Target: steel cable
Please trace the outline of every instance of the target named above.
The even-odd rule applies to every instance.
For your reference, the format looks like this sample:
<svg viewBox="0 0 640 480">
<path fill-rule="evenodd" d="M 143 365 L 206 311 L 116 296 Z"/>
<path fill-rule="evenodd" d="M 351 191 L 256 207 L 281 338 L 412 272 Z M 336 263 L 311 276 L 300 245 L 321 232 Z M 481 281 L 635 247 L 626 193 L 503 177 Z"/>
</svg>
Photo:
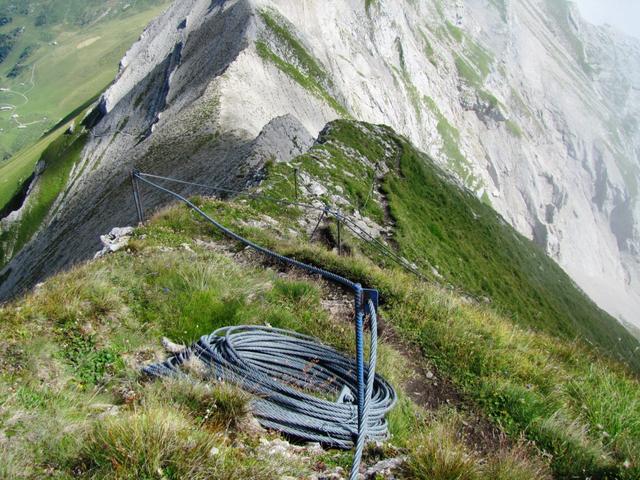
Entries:
<svg viewBox="0 0 640 480">
<path fill-rule="evenodd" d="M 214 191 L 241 196 L 247 197 L 254 200 L 266 201 L 287 206 L 292 206 L 315 211 L 322 212 L 320 220 L 327 214 L 344 223 L 347 228 L 356 236 L 373 247 L 381 254 L 389 258 L 398 265 L 422 280 L 425 280 L 425 276 L 418 270 L 408 263 L 408 261 L 396 253 L 361 227 L 351 218 L 333 209 L 326 205 L 322 207 L 321 206 L 275 198 L 261 193 L 253 193 L 186 181 L 163 176 L 139 172 L 135 172 L 137 177 L 144 181 L 143 177 L 151 178 L 180 184 L 194 186 Z M 319 223 L 314 232 L 318 229 Z"/>
<path fill-rule="evenodd" d="M 321 443 L 326 446 L 347 449 L 357 446 L 355 463 L 359 465 L 365 441 L 365 435 L 359 435 L 358 414 L 354 396 L 340 392 L 357 392 L 356 363 L 331 347 L 322 344 L 312 338 L 289 331 L 259 326 L 236 326 L 223 328 L 201 338 L 198 342 L 163 362 L 145 367 L 144 372 L 152 377 L 185 376 L 182 365 L 195 357 L 206 365 L 206 378 L 216 381 L 229 382 L 254 395 L 251 405 L 252 413 L 263 427 L 279 431 L 299 440 Z M 367 377 L 367 392 L 365 401 L 366 441 L 387 439 L 388 431 L 385 416 L 395 403 L 396 395 L 392 387 L 382 378 L 374 373 L 374 361 L 364 370 Z M 375 343 L 372 339 L 372 355 L 375 355 Z"/>
<path fill-rule="evenodd" d="M 375 372 L 377 353 L 377 311 L 371 295 L 377 299 L 377 292 L 363 289 L 361 285 L 336 274 L 278 254 L 239 235 L 219 223 L 186 198 L 145 178 L 135 171 L 133 177 L 182 201 L 229 237 L 275 259 L 318 275 L 353 290 L 356 326 L 356 358 L 355 362 L 330 347 L 323 345 L 312 338 L 288 331 L 256 326 L 226 327 L 201 338 L 197 343 L 163 362 L 145 367 L 143 371 L 152 376 L 184 375 L 180 368 L 185 362 L 195 356 L 209 368 L 213 378 L 231 382 L 256 396 L 252 403 L 253 411 L 261 425 L 300 439 L 319 442 L 337 448 L 355 448 L 350 480 L 358 478 L 364 446 L 368 440 L 381 440 L 387 437 L 388 431 L 385 415 L 395 404 L 396 394 L 392 387 Z M 357 407 L 343 394 L 335 401 L 324 400 L 304 391 L 333 395 L 339 392 L 356 392 Z M 370 356 L 368 366 L 364 361 L 364 327 L 365 313 L 370 321 Z"/>
</svg>

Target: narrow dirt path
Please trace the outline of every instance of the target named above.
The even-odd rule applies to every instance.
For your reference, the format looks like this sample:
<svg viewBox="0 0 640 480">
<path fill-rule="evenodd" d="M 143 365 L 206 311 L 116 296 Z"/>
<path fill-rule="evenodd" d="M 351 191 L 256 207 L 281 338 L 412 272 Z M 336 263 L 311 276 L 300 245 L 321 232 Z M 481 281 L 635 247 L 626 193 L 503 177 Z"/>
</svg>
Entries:
<svg viewBox="0 0 640 480">
<path fill-rule="evenodd" d="M 407 376 L 410 379 L 400 386 L 414 403 L 428 411 L 434 411 L 444 407 L 452 407 L 464 412 L 467 418 L 463 432 L 465 439 L 471 448 L 483 454 L 492 453 L 511 444 L 507 436 L 481 413 L 478 408 L 468 401 L 458 388 L 433 366 L 424 361 L 415 360 L 425 358 L 420 348 L 403 340 L 392 324 L 384 321 L 384 315 L 379 315 L 379 335 L 381 343 L 391 347 L 403 356 L 411 370 Z M 353 299 L 351 294 L 328 282 L 321 280 L 323 291 L 322 306 L 332 317 L 345 324 L 353 325 Z M 298 279 L 303 278 L 310 279 L 303 272 L 289 271 L 288 276 Z"/>
<path fill-rule="evenodd" d="M 464 412 L 466 419 L 461 433 L 469 447 L 482 454 L 490 454 L 514 444 L 501 430 L 487 419 L 478 408 L 465 397 L 455 385 L 425 360 L 416 362 L 416 360 L 425 358 L 419 347 L 404 341 L 394 327 L 384 320 L 384 315 L 379 316 L 379 334 L 381 343 L 388 345 L 398 352 L 407 360 L 406 365 L 410 365 L 411 370 L 407 376 L 408 380 L 401 386 L 414 403 L 428 411 L 435 411 L 444 407 L 451 407 Z M 292 280 L 310 280 L 320 283 L 322 291 L 321 305 L 331 318 L 342 324 L 353 325 L 353 296 L 351 292 L 316 276 L 312 276 L 298 269 L 282 266 L 266 259 L 261 255 L 248 248 L 238 252 L 233 243 L 224 241 L 213 242 L 198 240 L 195 244 L 226 255 L 242 266 L 268 268 L 277 271 L 281 278 Z"/>
</svg>

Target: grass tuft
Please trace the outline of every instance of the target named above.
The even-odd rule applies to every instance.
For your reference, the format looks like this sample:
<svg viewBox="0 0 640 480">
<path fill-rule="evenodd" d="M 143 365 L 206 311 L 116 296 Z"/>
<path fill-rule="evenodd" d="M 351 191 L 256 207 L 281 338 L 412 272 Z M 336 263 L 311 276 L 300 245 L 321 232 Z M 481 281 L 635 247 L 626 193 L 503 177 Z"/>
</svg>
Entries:
<svg viewBox="0 0 640 480">
<path fill-rule="evenodd" d="M 488 462 L 484 468 L 484 476 L 489 480 L 550 480 L 553 478 L 549 471 L 549 468 L 546 461 L 537 458 L 531 455 L 530 448 L 519 442 L 515 447 L 507 451 L 500 452 Z"/>
<path fill-rule="evenodd" d="M 198 425 L 214 432 L 229 431 L 236 430 L 246 423 L 249 413 L 250 396 L 241 390 L 229 384 L 217 384 L 211 385 L 204 382 L 195 382 L 185 379 L 170 379 L 154 383 L 146 394 L 161 405 L 172 403 L 185 409 Z"/>
<path fill-rule="evenodd" d="M 404 475 L 408 478 L 419 480 L 446 479 L 467 480 L 476 480 L 480 478 L 480 472 L 477 458 L 474 454 L 469 452 L 461 440 L 455 436 L 458 429 L 457 421 L 448 417 L 429 426 L 425 432 L 416 437 L 410 449 L 409 459 L 405 467 Z"/>
<path fill-rule="evenodd" d="M 180 479 L 187 478 L 195 480 L 202 479 L 268 478 L 263 471 L 246 472 L 219 438 L 196 428 L 185 418 L 174 410 L 162 408 L 151 408 L 143 411 L 111 418 L 96 424 L 87 437 L 75 470 L 89 476 L 107 479 Z M 248 473 L 254 477 L 245 477 Z"/>
</svg>

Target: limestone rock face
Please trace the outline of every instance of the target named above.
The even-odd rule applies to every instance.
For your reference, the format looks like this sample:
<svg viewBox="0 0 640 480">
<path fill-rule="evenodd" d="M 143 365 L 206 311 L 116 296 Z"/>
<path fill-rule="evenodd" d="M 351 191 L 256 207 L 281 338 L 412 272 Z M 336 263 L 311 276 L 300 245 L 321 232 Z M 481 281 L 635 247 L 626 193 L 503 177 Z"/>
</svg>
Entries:
<svg viewBox="0 0 640 480">
<path fill-rule="evenodd" d="M 92 134 L 63 198 L 39 233 L 2 274 L 1 298 L 96 250 L 100 233 L 136 219 L 127 176 L 132 168 L 173 177 L 240 188 L 257 180 L 263 164 L 271 159 L 286 161 L 305 149 L 328 121 L 343 116 L 390 125 L 455 173 L 461 182 L 493 205 L 518 230 L 536 241 L 572 275 L 578 285 L 609 312 L 639 325 L 640 299 L 640 127 L 640 42 L 584 22 L 569 3 L 544 0 L 458 0 L 454 2 L 398 0 L 178 0 L 150 26 L 122 60 L 120 73 L 88 120 Z M 153 208 L 171 200 L 145 189 L 145 208 Z"/>
<path fill-rule="evenodd" d="M 116 252 L 127 247 L 134 232 L 134 227 L 115 227 L 108 234 L 100 236 L 100 240 L 104 248 L 94 255 L 94 258 L 101 258 L 107 254 Z"/>
</svg>

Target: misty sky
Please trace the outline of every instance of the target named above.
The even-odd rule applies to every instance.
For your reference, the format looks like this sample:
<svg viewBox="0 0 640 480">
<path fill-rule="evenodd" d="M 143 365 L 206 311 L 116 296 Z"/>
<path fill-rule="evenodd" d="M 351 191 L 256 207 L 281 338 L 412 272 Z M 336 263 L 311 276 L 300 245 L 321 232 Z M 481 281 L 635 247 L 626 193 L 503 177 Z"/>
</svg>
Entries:
<svg viewBox="0 0 640 480">
<path fill-rule="evenodd" d="M 608 23 L 627 33 L 640 38 L 640 0 L 574 0 L 580 8 L 584 17 L 592 23 L 599 24 Z"/>
</svg>

